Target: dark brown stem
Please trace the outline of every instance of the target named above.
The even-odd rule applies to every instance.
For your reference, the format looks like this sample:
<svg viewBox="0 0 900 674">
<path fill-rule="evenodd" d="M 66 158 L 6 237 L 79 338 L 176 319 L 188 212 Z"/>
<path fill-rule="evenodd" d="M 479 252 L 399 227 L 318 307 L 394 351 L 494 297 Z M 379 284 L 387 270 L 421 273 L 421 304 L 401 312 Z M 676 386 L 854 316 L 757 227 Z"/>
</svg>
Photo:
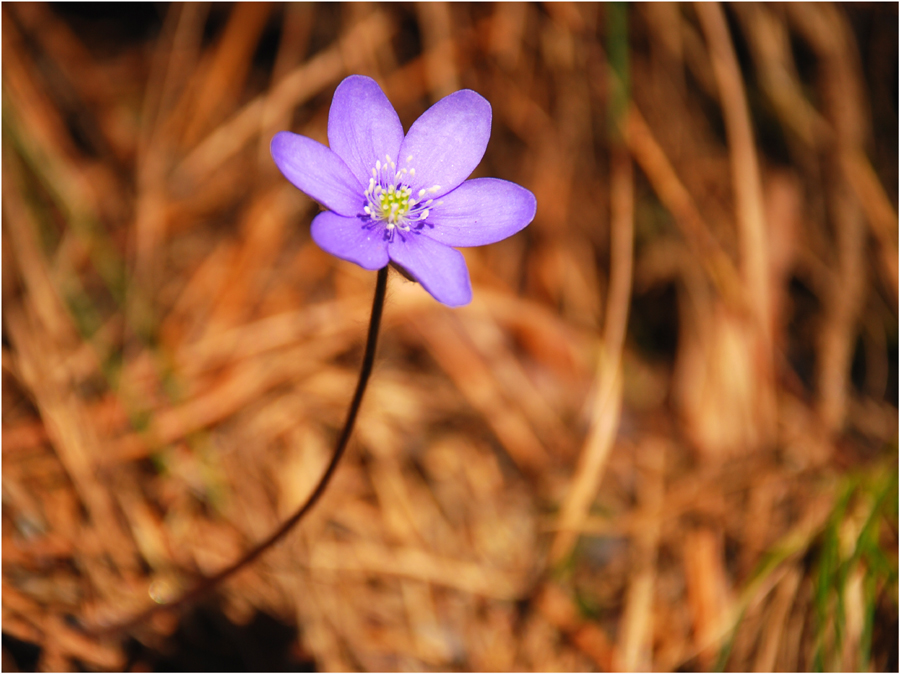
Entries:
<svg viewBox="0 0 900 674">
<path fill-rule="evenodd" d="M 176 610 L 198 599 L 250 564 L 281 539 L 309 512 L 322 496 L 335 472 L 352 432 L 366 387 L 372 371 L 386 291 L 388 268 L 384 267 L 378 271 L 375 291 L 364 356 L 356 389 L 342 430 L 338 439 L 330 462 L 315 489 L 302 506 L 275 531 L 234 563 L 210 577 L 204 579 L 195 587 L 184 594 L 173 602 L 152 606 L 122 623 L 88 631 L 99 636 L 107 636 L 123 632 L 144 621 L 156 612 Z"/>
</svg>

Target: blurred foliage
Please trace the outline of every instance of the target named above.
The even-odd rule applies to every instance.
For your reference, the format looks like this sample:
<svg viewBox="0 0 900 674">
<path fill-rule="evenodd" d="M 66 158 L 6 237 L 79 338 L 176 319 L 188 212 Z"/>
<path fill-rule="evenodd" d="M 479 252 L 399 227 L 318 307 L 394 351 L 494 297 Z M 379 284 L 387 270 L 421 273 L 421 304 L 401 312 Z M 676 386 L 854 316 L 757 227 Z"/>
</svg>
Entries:
<svg viewBox="0 0 900 674">
<path fill-rule="evenodd" d="M 898 80 L 897 5 L 763 4 L 74 4 L 5 3 L 3 10 L 3 664 L 5 669 L 194 669 L 224 644 L 235 668 L 541 670 L 897 670 Z M 392 276 L 381 355 L 350 451 L 325 499 L 294 534 L 195 610 L 179 617 L 162 611 L 120 640 L 96 637 L 89 628 L 116 623 L 214 573 L 265 536 L 301 502 L 317 480 L 352 391 L 373 275 L 321 253 L 308 235 L 317 206 L 281 178 L 267 153 L 270 137 L 285 128 L 323 141 L 334 86 L 352 71 L 376 77 L 407 126 L 440 97 L 465 86 L 481 92 L 493 105 L 492 140 L 476 174 L 523 183 L 539 198 L 536 222 L 511 240 L 465 253 L 476 293 L 471 307 L 449 312 L 400 276 Z"/>
</svg>

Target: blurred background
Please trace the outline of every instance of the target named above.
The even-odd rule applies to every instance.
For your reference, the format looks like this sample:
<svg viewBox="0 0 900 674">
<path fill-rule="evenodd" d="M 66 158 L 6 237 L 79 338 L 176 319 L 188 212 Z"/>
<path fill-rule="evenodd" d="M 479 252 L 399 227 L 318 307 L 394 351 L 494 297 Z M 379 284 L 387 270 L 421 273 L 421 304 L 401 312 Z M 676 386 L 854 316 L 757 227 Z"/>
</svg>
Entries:
<svg viewBox="0 0 900 674">
<path fill-rule="evenodd" d="M 2 8 L 3 156 L 2 546 L 3 668 L 30 670 L 897 670 L 898 5 L 454 4 L 4 4 Z M 493 246 L 465 251 L 476 297 L 468 308 L 449 310 L 398 274 L 391 275 L 376 369 L 349 450 L 324 499 L 286 541 L 187 611 L 158 613 L 120 638 L 99 638 L 89 631 L 168 600 L 242 555 L 304 501 L 326 464 L 357 378 L 375 274 L 328 256 L 310 240 L 309 224 L 319 207 L 281 177 L 267 152 L 271 135 L 285 128 L 325 142 L 328 109 L 336 85 L 351 72 L 378 79 L 407 128 L 431 104 L 461 87 L 477 90 L 493 104 L 493 137 L 476 174 L 524 184 L 538 199 L 537 217 L 524 232 Z"/>
</svg>

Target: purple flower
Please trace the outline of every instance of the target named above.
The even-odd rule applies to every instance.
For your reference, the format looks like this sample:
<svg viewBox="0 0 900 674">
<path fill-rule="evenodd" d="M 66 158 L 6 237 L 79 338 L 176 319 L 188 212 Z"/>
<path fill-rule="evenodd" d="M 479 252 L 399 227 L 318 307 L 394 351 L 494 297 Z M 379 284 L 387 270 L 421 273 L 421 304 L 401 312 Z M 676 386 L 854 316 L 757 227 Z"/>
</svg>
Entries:
<svg viewBox="0 0 900 674">
<path fill-rule="evenodd" d="M 288 132 L 277 133 L 271 142 L 271 153 L 278 168 L 292 184 L 328 209 L 315 217 L 310 231 L 314 240 L 325 251 L 369 270 L 381 269 L 391 261 L 403 269 L 439 301 L 451 307 L 468 304 L 473 296 L 468 271 L 462 254 L 450 246 L 463 247 L 485 245 L 508 237 L 526 227 L 535 216 L 536 200 L 530 191 L 504 180 L 489 178 L 466 180 L 482 159 L 490 135 L 491 105 L 471 89 L 454 92 L 428 109 L 404 135 L 399 117 L 376 82 L 370 78 L 356 75 L 346 78 L 335 91 L 328 121 L 329 148 L 309 138 Z"/>
</svg>

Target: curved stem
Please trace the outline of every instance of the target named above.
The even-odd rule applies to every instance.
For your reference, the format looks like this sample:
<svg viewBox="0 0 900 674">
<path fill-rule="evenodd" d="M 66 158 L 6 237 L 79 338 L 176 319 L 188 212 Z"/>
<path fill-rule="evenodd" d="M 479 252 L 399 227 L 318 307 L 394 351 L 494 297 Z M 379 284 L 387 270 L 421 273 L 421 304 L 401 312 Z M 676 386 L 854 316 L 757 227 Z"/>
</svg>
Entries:
<svg viewBox="0 0 900 674">
<path fill-rule="evenodd" d="M 210 577 L 204 579 L 195 587 L 172 602 L 151 607 L 122 623 L 97 630 L 95 634 L 108 635 L 124 631 L 142 622 L 158 611 L 177 609 L 196 600 L 254 561 L 288 533 L 312 508 L 322 496 L 335 472 L 352 432 L 366 387 L 372 371 L 386 291 L 388 268 L 384 267 L 378 271 L 374 298 L 363 360 L 356 389 L 350 405 L 344 425 L 336 444 L 331 460 L 319 482 L 304 504 L 275 531 L 234 563 Z"/>
</svg>

